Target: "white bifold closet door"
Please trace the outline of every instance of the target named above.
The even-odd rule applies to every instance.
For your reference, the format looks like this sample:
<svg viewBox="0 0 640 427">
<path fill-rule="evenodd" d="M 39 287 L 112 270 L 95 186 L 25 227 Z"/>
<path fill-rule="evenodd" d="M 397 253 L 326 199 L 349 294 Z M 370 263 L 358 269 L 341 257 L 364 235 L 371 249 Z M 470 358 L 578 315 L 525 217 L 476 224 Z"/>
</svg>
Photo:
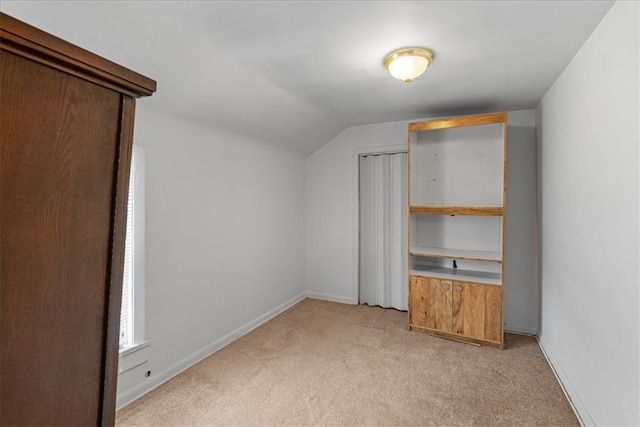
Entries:
<svg viewBox="0 0 640 427">
<path fill-rule="evenodd" d="M 377 305 L 387 308 L 393 307 L 399 310 L 407 310 L 407 212 L 407 154 L 403 153 L 360 155 L 360 184 L 359 193 L 360 197 L 359 214 L 360 219 L 359 272 L 359 303 L 373 306 Z"/>
</svg>

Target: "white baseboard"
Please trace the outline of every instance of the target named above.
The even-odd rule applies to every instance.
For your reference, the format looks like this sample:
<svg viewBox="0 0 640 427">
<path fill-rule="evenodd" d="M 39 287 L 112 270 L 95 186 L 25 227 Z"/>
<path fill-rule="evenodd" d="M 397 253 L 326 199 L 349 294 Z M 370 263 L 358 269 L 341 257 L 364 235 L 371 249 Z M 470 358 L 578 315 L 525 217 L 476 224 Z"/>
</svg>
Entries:
<svg viewBox="0 0 640 427">
<path fill-rule="evenodd" d="M 509 330 L 505 329 L 504 332 L 506 333 L 524 336 L 532 337 L 537 339 L 537 335 L 534 333 L 525 332 L 513 330 Z"/>
<path fill-rule="evenodd" d="M 543 337 L 537 337 L 538 344 L 551 368 L 573 410 L 582 426 L 596 426 L 596 424 L 590 415 L 573 386 L 553 355 L 546 345 Z"/>
<path fill-rule="evenodd" d="M 527 335 L 536 336 L 538 335 L 538 330 L 534 329 L 524 326 L 505 325 L 505 327 L 504 331 L 507 333 L 511 333 Z"/>
<path fill-rule="evenodd" d="M 242 336 L 278 315 L 302 300 L 307 297 L 307 293 L 303 292 L 273 309 L 236 329 L 198 351 L 186 357 L 179 361 L 170 368 L 154 375 L 142 384 L 136 386 L 117 396 L 117 409 L 120 409 L 174 377 Z"/>
<path fill-rule="evenodd" d="M 353 302 L 352 298 L 348 297 L 341 296 L 329 294 L 314 292 L 309 292 L 309 290 L 306 294 L 307 297 L 317 299 L 335 302 L 343 303 L 352 305 L 357 304 L 357 302 Z"/>
</svg>

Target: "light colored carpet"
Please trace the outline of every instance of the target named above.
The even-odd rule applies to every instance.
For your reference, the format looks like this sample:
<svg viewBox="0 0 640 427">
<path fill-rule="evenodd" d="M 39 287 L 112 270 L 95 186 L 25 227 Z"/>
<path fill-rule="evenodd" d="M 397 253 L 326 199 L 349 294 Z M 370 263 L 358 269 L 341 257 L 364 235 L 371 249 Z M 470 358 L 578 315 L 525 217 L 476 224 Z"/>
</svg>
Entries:
<svg viewBox="0 0 640 427">
<path fill-rule="evenodd" d="M 505 350 L 467 345 L 406 330 L 407 314 L 391 309 L 348 305 L 306 298 L 285 312 L 209 357 L 118 412 L 116 422 L 118 426 L 203 425 L 399 425 L 406 426 L 495 425 L 506 426 L 525 425 L 558 426 L 579 424 L 534 338 L 507 334 Z"/>
</svg>

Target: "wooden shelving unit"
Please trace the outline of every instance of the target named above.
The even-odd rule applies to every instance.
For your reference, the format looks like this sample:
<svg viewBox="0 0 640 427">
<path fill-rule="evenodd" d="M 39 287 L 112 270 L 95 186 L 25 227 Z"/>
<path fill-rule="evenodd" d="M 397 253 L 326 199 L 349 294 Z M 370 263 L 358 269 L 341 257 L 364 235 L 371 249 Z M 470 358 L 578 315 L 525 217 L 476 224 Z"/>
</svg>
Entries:
<svg viewBox="0 0 640 427">
<path fill-rule="evenodd" d="M 503 294 L 505 203 L 506 185 L 507 113 L 495 113 L 472 116 L 450 118 L 409 124 L 408 200 L 409 274 L 409 328 L 421 330 L 434 334 L 503 348 Z"/>
</svg>

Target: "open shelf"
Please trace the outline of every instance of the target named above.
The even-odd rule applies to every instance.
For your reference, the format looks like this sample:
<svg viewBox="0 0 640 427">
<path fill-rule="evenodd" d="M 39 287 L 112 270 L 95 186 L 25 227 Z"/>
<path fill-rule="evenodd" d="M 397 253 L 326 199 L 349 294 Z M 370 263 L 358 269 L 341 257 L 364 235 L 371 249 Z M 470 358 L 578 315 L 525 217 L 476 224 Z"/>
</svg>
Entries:
<svg viewBox="0 0 640 427">
<path fill-rule="evenodd" d="M 502 207 L 504 203 L 504 157 L 505 151 L 504 138 L 505 124 L 500 122 L 487 123 L 470 126 L 448 126 L 443 122 L 422 123 L 431 128 L 427 131 L 409 131 L 409 206 L 481 207 L 486 206 Z M 434 125 L 447 127 L 433 128 Z M 501 120 L 498 116 L 491 120 Z M 460 121 L 453 119 L 452 124 Z"/>
<path fill-rule="evenodd" d="M 410 270 L 410 275 L 429 277 L 467 282 L 475 282 L 485 284 L 500 286 L 502 282 L 500 273 L 467 270 L 430 266 L 419 265 Z"/>
<path fill-rule="evenodd" d="M 433 206 L 423 205 L 417 206 L 413 205 L 409 207 L 409 213 L 412 214 L 439 215 L 452 215 L 497 216 L 504 216 L 504 208 L 501 206 Z"/>
<path fill-rule="evenodd" d="M 468 260 L 493 262 L 502 263 L 502 257 L 500 252 L 486 251 L 466 250 L 442 248 L 418 246 L 410 247 L 410 254 L 416 256 L 423 256 L 437 258 L 462 259 Z"/>
</svg>

